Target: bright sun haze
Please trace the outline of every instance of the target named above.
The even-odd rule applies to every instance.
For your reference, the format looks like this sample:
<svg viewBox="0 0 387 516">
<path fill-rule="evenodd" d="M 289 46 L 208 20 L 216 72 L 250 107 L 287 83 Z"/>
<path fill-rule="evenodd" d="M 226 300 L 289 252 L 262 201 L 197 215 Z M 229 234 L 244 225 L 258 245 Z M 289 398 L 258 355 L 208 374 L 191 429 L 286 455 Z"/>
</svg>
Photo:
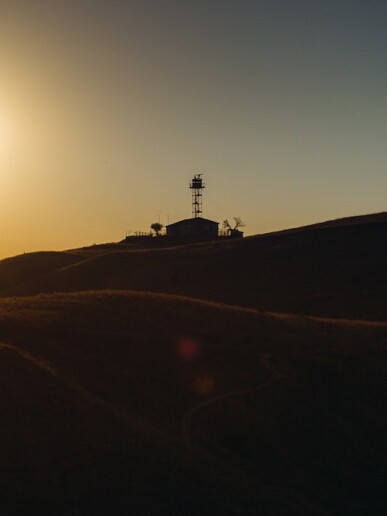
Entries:
<svg viewBox="0 0 387 516">
<path fill-rule="evenodd" d="M 0 19 L 0 173 L 2 234 L 0 257 L 34 250 L 63 249 L 100 242 L 119 241 L 127 230 L 148 230 L 152 221 L 173 222 L 191 215 L 188 182 L 194 173 L 205 172 L 206 186 L 203 216 L 218 221 L 238 215 L 245 221 L 248 235 L 340 217 L 385 210 L 387 139 L 386 3 L 375 0 L 293 1 L 174 0 L 166 2 L 152 0 L 78 1 L 21 0 L 2 4 Z"/>
</svg>

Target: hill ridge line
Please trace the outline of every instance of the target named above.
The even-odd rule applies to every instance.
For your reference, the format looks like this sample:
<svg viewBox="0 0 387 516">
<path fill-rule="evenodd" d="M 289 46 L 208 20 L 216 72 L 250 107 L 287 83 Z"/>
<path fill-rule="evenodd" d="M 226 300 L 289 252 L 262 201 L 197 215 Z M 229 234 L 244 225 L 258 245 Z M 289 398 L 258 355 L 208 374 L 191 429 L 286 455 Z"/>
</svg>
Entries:
<svg viewBox="0 0 387 516">
<path fill-rule="evenodd" d="M 16 304 L 22 304 L 23 300 L 38 302 L 44 299 L 50 299 L 61 298 L 72 299 L 114 297 L 136 297 L 179 301 L 208 307 L 218 309 L 287 321 L 312 322 L 335 325 L 344 325 L 366 327 L 378 327 L 383 328 L 387 327 L 387 321 L 379 321 L 355 319 L 333 318 L 293 313 L 275 312 L 266 310 L 235 305 L 203 299 L 176 294 L 136 290 L 122 289 L 106 289 L 102 290 L 91 290 L 64 292 L 58 292 L 44 293 L 26 296 L 10 296 L 0 298 L 0 306 L 14 300 Z"/>
</svg>

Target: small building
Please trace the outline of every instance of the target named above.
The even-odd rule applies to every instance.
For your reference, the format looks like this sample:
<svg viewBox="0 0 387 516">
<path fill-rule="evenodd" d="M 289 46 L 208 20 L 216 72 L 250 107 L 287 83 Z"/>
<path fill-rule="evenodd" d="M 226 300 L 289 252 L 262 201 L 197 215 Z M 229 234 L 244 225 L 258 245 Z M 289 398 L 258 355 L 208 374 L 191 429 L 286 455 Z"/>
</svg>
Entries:
<svg viewBox="0 0 387 516">
<path fill-rule="evenodd" d="M 166 226 L 166 232 L 167 236 L 187 237 L 212 238 L 218 238 L 218 229 L 219 223 L 200 217 L 193 217 L 195 218 L 186 219 L 170 224 Z"/>
<path fill-rule="evenodd" d="M 237 229 L 231 229 L 228 234 L 230 238 L 243 238 L 244 234 L 245 233 Z"/>
</svg>

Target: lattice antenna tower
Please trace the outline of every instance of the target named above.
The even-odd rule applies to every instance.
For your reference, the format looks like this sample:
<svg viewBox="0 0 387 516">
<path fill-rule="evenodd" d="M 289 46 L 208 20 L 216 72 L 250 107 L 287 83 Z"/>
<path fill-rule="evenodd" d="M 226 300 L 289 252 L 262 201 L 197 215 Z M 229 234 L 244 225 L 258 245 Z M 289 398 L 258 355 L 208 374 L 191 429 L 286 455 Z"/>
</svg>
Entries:
<svg viewBox="0 0 387 516">
<path fill-rule="evenodd" d="M 203 204 L 202 197 L 203 196 L 202 191 L 205 187 L 205 185 L 201 177 L 204 174 L 196 174 L 191 181 L 189 186 L 192 191 L 192 217 L 195 218 L 200 217 L 202 213 L 202 208 Z"/>
</svg>

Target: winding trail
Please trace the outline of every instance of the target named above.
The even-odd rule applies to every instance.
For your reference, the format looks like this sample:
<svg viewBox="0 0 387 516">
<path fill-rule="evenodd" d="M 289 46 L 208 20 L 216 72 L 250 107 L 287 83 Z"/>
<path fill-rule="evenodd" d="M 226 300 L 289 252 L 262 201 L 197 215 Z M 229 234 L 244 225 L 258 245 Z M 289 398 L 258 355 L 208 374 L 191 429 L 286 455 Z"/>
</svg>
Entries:
<svg viewBox="0 0 387 516">
<path fill-rule="evenodd" d="M 128 415 L 124 408 L 118 404 L 113 403 L 105 400 L 99 396 L 87 390 L 82 386 L 66 376 L 62 374 L 59 370 L 55 369 L 51 363 L 43 357 L 36 356 L 25 350 L 8 342 L 0 341 L 0 350 L 5 350 L 15 354 L 24 360 L 52 377 L 64 387 L 68 390 L 73 392 L 87 403 L 106 412 L 111 416 L 118 420 L 131 430 L 136 429 L 142 432 L 148 432 L 147 427 L 138 420 Z"/>
<path fill-rule="evenodd" d="M 181 429 L 183 441 L 188 442 L 192 441 L 192 422 L 195 416 L 202 410 L 216 403 L 224 400 L 230 398 L 244 395 L 258 392 L 264 390 L 283 378 L 283 375 L 276 369 L 271 360 L 271 354 L 267 353 L 261 354 L 261 361 L 266 369 L 272 373 L 272 377 L 268 380 L 254 387 L 230 392 L 218 395 L 203 401 L 195 405 L 186 411 L 182 416 Z"/>
</svg>

